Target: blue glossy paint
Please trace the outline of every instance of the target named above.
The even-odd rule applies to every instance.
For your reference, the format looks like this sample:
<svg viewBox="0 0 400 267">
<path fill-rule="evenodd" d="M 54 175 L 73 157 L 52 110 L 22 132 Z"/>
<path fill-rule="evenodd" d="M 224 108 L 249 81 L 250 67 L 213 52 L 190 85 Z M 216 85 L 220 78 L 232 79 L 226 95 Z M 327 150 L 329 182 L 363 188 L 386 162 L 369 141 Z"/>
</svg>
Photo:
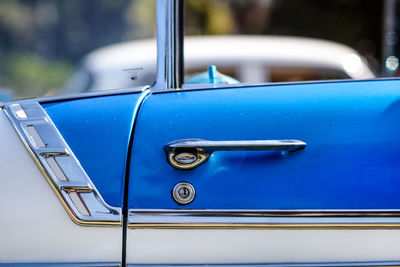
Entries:
<svg viewBox="0 0 400 267">
<path fill-rule="evenodd" d="M 95 185 L 106 202 L 113 206 L 122 207 L 124 187 L 126 163 L 130 138 L 134 119 L 139 105 L 142 101 L 147 92 L 129 94 L 98 97 L 57 102 L 42 105 L 66 141 Z"/>
<path fill-rule="evenodd" d="M 140 111 L 135 131 L 131 163 L 129 194 L 129 208 L 169 209 L 174 208 L 199 209 L 400 209 L 400 80 L 384 81 L 356 81 L 263 86 L 225 89 L 174 92 L 151 95 L 144 103 Z M 215 152 L 209 160 L 194 170 L 176 170 L 168 164 L 163 149 L 165 144 L 176 139 L 198 138 L 216 140 L 298 139 L 307 142 L 306 149 L 289 154 L 257 151 Z M 187 181 L 196 187 L 196 199 L 188 206 L 180 206 L 172 200 L 171 191 L 176 182 Z"/>
</svg>

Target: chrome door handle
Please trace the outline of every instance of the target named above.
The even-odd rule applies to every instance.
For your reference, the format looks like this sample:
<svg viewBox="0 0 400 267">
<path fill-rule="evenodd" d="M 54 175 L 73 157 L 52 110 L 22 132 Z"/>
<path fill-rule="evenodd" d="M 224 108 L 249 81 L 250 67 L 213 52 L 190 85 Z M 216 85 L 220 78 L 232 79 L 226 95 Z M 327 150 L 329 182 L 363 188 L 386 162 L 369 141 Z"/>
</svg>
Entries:
<svg viewBox="0 0 400 267">
<path fill-rule="evenodd" d="M 174 167 L 178 169 L 192 169 L 205 162 L 214 151 L 233 151 L 256 150 L 279 151 L 284 151 L 293 152 L 305 147 L 307 143 L 297 140 L 259 140 L 237 141 L 211 141 L 199 139 L 184 139 L 178 140 L 169 143 L 164 146 L 164 150 L 166 151 L 168 162 Z"/>
</svg>

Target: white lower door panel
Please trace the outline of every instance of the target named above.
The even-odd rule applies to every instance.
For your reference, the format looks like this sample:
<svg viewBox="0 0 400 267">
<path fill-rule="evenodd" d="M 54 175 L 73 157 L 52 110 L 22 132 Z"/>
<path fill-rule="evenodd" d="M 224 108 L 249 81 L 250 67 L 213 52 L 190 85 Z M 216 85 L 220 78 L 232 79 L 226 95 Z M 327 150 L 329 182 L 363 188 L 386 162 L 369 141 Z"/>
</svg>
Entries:
<svg viewBox="0 0 400 267">
<path fill-rule="evenodd" d="M 86 227 L 75 224 L 64 209 L 61 203 L 13 128 L 3 111 L 0 111 L 0 206 L 1 213 L 0 220 L 0 263 L 20 262 L 18 263 L 31 262 L 120 262 L 122 253 L 122 227 Z"/>
<path fill-rule="evenodd" d="M 128 229 L 127 250 L 127 264 L 256 264 L 279 263 L 310 263 L 317 262 L 322 263 L 361 262 L 400 261 L 400 230 L 268 230 L 234 230 L 224 229 L 218 230 L 194 229 Z"/>
</svg>

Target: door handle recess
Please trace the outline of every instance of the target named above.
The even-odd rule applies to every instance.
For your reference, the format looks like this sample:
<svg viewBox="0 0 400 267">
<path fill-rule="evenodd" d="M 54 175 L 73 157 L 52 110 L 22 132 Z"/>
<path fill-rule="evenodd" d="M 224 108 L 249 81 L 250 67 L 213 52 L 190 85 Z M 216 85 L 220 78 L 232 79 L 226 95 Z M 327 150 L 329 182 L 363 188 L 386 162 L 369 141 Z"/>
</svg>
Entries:
<svg viewBox="0 0 400 267">
<path fill-rule="evenodd" d="M 259 140 L 237 141 L 213 141 L 198 139 L 184 139 L 178 140 L 169 143 L 164 146 L 164 150 L 166 151 L 168 161 L 174 168 L 181 169 L 192 169 L 200 165 L 206 161 L 214 151 L 236 151 L 255 150 L 278 151 L 282 151 L 293 152 L 302 149 L 306 146 L 306 143 L 298 140 Z"/>
</svg>

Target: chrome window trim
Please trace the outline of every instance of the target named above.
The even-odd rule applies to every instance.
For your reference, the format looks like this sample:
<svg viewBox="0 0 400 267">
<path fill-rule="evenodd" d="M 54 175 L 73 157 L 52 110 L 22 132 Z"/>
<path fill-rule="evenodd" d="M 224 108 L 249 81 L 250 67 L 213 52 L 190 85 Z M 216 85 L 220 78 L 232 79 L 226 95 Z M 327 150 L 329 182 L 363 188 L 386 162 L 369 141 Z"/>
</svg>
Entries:
<svg viewBox="0 0 400 267">
<path fill-rule="evenodd" d="M 72 220 L 79 225 L 114 226 L 122 226 L 122 213 L 121 208 L 108 205 L 104 200 L 82 167 L 74 154 L 65 141 L 48 115 L 38 102 L 34 101 L 27 101 L 5 105 L 3 109 L 8 118 L 37 165 L 44 175 L 63 205 Z M 45 144 L 45 147 L 38 147 L 35 143 L 34 138 L 30 137 L 26 126 L 34 127 Z M 58 178 L 57 173 L 53 171 L 47 160 L 49 157 L 53 157 L 67 178 L 67 180 Z M 79 210 L 79 206 L 73 203 L 74 199 L 69 196 L 70 192 L 74 192 L 79 193 L 80 205 L 84 207 L 88 214 L 82 214 Z M 22 109 L 27 116 L 20 116 Z"/>
<path fill-rule="evenodd" d="M 179 4 L 176 0 L 157 0 L 157 77 L 155 85 L 150 89 L 153 91 L 163 91 L 176 90 L 179 86 L 179 68 L 178 64 L 179 52 L 176 48 L 179 47 L 178 40 L 179 33 L 178 16 L 179 16 L 177 8 Z"/>
<path fill-rule="evenodd" d="M 130 209 L 128 212 L 128 227 L 133 229 L 140 228 L 151 229 L 155 228 L 180 229 L 184 228 L 197 229 L 218 229 L 222 228 L 237 229 L 288 229 L 309 228 L 316 229 L 329 228 L 352 229 L 396 229 L 400 228 L 400 210 L 284 210 L 286 211 L 278 210 L 156 210 Z"/>
<path fill-rule="evenodd" d="M 78 99 L 98 97 L 107 96 L 140 93 L 150 88 L 150 86 L 144 86 L 142 87 L 126 89 L 119 89 L 102 91 L 98 91 L 86 93 L 68 95 L 54 96 L 42 97 L 23 99 L 18 99 L 0 103 L 0 107 L 4 107 L 11 104 L 20 104 L 32 102 L 46 103 L 50 102 L 63 101 L 74 100 Z"/>
<path fill-rule="evenodd" d="M 206 90 L 223 89 L 236 89 L 251 88 L 264 87 L 279 86 L 302 85 L 329 84 L 330 83 L 347 83 L 352 82 L 350 83 L 361 82 L 369 82 L 392 81 L 400 81 L 400 77 L 380 77 L 382 78 L 366 79 L 343 79 L 321 80 L 306 81 L 286 82 L 277 82 L 271 83 L 273 82 L 259 83 L 249 83 L 227 84 L 197 84 L 199 85 L 193 84 L 189 85 L 183 84 L 182 88 L 179 88 L 179 90 L 161 91 L 155 91 L 154 94 L 158 94 L 175 92 L 198 91 Z"/>
</svg>

